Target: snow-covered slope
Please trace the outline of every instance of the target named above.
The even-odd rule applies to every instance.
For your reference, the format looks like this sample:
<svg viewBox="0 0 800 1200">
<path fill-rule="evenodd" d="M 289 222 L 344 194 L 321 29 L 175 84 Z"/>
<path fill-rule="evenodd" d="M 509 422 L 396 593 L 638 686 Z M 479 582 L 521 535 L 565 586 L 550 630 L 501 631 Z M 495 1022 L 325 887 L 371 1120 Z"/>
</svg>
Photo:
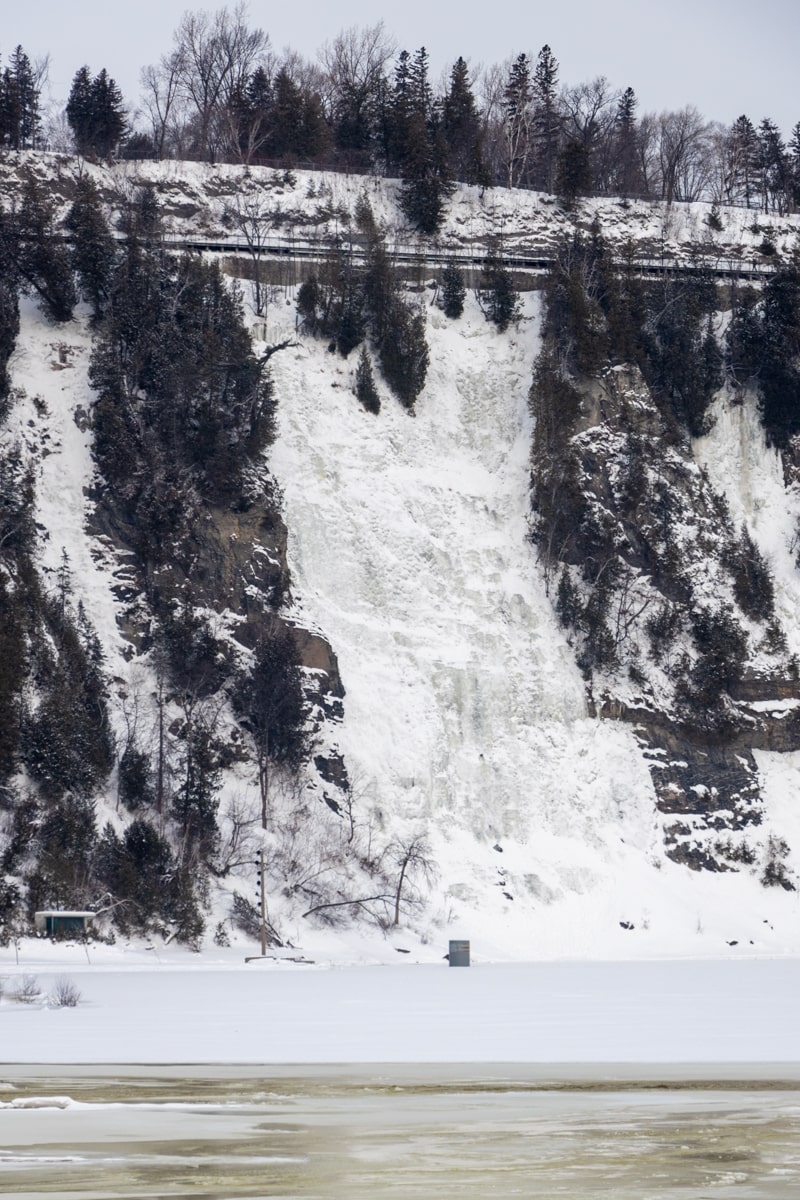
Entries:
<svg viewBox="0 0 800 1200">
<path fill-rule="evenodd" d="M 524 322 L 508 335 L 497 335 L 474 306 L 455 324 L 428 308 L 432 370 L 413 419 L 387 394 L 378 418 L 364 412 L 352 396 L 352 367 L 309 339 L 276 360 L 275 375 L 281 398 L 281 426 L 271 463 L 285 491 L 290 560 L 299 612 L 322 630 L 336 648 L 346 693 L 345 718 L 337 737 L 362 800 L 358 820 L 377 822 L 385 837 L 430 833 L 439 875 L 431 895 L 436 916 L 514 955 L 688 952 L 734 940 L 765 947 L 764 911 L 782 924 L 780 945 L 785 946 L 795 905 L 784 896 L 767 896 L 750 875 L 702 880 L 664 860 L 649 772 L 630 727 L 587 718 L 582 681 L 554 615 L 527 534 L 530 428 L 526 396 L 537 339 L 536 302 L 529 299 Z M 292 310 L 275 304 L 267 321 L 270 341 L 289 335 Z"/>
<path fill-rule="evenodd" d="M 762 887 L 755 871 L 696 874 L 666 859 L 649 767 L 630 726 L 588 716 L 583 680 L 557 621 L 528 534 L 531 427 L 527 395 L 539 341 L 536 293 L 526 296 L 523 321 L 499 335 L 471 299 L 461 320 L 447 321 L 423 289 L 431 363 L 425 388 L 411 416 L 381 385 L 382 410 L 376 417 L 363 410 L 352 393 L 354 362 L 329 353 L 325 342 L 296 334 L 293 290 L 272 294 L 265 324 L 253 317 L 253 329 L 268 342 L 297 341 L 271 360 L 279 406 L 279 435 L 268 462 L 283 491 L 292 579 L 292 617 L 327 638 L 337 657 L 344 690 L 344 716 L 321 730 L 322 747 L 342 753 L 351 785 L 352 815 L 364 856 L 385 859 L 418 837 L 429 845 L 408 884 L 421 903 L 404 909 L 402 928 L 388 937 L 363 923 L 354 930 L 328 929 L 301 918 L 297 900 L 276 890 L 270 894 L 271 919 L 289 941 L 319 957 L 394 957 L 394 945 L 422 958 L 439 958 L 448 937 L 468 936 L 483 957 L 639 956 L 798 952 L 797 894 Z M 12 367 L 14 384 L 28 394 L 13 407 L 7 434 L 27 442 L 37 464 L 41 560 L 53 581 L 66 549 L 76 590 L 103 642 L 117 728 L 121 734 L 135 702 L 142 725 L 154 722 L 154 679 L 146 657 L 137 658 L 120 635 L 119 560 L 86 529 L 87 497 L 94 474 L 84 414 L 92 400 L 86 374 L 91 334 L 83 317 L 55 330 L 28 302 Z M 713 433 L 696 449 L 719 489 L 727 491 L 735 520 L 741 510 L 776 568 L 779 607 L 794 647 L 800 649 L 786 490 L 750 410 L 721 407 Z M 762 756 L 770 829 L 800 848 L 791 801 L 797 771 L 792 756 Z M 195 191 L 218 220 L 220 180 L 231 190 L 230 169 L 158 167 L 175 199 Z M 364 181 L 302 178 L 291 187 L 299 205 L 311 212 L 324 184 L 338 204 L 353 204 Z M 255 899 L 254 880 L 243 871 L 214 886 L 209 934 L 229 913 L 233 887 Z M 319 848 L 347 824 L 317 805 L 296 837 Z M 253 765 L 237 763 L 225 777 L 222 811 L 231 798 L 254 802 L 258 787 Z M 455 204 L 449 221 L 493 220 L 475 191 L 469 195 L 470 217 Z M 534 197 L 519 197 L 514 219 L 521 225 L 529 208 L 547 225 L 549 209 Z M 392 218 L 391 184 L 380 184 L 372 197 L 378 219 Z M 98 817 L 121 823 L 112 782 Z M 505 213 L 514 198 L 499 193 L 493 204 Z M 689 231 L 691 213 L 669 219 Z M 653 223 L 669 215 L 652 209 Z"/>
</svg>

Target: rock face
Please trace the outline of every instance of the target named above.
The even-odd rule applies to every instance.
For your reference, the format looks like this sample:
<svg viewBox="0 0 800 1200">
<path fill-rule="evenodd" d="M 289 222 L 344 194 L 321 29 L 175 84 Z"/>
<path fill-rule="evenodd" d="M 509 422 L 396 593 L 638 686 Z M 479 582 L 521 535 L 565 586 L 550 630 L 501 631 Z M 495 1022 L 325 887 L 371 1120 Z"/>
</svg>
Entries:
<svg viewBox="0 0 800 1200">
<path fill-rule="evenodd" d="M 668 856 L 695 869 L 726 870 L 747 859 L 747 836 L 763 822 L 763 804 L 754 750 L 800 750 L 800 686 L 772 607 L 771 591 L 763 581 L 759 592 L 742 565 L 753 550 L 732 523 L 726 503 L 694 460 L 690 442 L 675 431 L 659 411 L 636 367 L 621 367 L 607 371 L 581 388 L 580 405 L 565 457 L 574 474 L 572 534 L 561 547 L 557 602 L 585 675 L 591 708 L 598 717 L 632 724 L 649 763 Z"/>
<path fill-rule="evenodd" d="M 290 577 L 286 557 L 287 530 L 278 509 L 257 503 L 245 511 L 207 506 L 200 507 L 191 531 L 188 548 L 184 545 L 179 559 L 157 567 L 142 561 L 136 552 L 136 531 L 102 493 L 96 496 L 90 527 L 115 563 L 113 592 L 124 604 L 118 619 L 121 631 L 136 653 L 149 648 L 153 600 L 160 608 L 179 601 L 190 592 L 194 605 L 215 612 L 226 621 L 235 640 L 252 650 L 266 613 L 281 621 L 280 608 L 290 593 Z M 344 693 L 334 652 L 322 636 L 291 623 L 307 680 L 309 697 L 318 703 L 326 716 L 341 718 Z"/>
</svg>

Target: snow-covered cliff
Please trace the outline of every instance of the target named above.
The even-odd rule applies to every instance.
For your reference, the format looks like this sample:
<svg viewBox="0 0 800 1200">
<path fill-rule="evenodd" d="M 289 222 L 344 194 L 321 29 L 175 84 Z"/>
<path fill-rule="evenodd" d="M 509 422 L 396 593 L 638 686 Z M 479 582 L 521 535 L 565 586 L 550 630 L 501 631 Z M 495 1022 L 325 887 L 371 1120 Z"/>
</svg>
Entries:
<svg viewBox="0 0 800 1200">
<path fill-rule="evenodd" d="M 770 840 L 787 842 L 787 879 L 800 867 L 800 820 L 792 800 L 800 754 L 757 751 L 764 819 L 752 841 L 754 860 L 739 870 L 694 873 L 668 857 L 648 753 L 632 724 L 593 714 L 581 674 L 548 592 L 530 535 L 531 373 L 540 345 L 540 294 L 526 291 L 521 319 L 502 334 L 487 322 L 471 293 L 461 319 L 448 321 L 436 305 L 431 273 L 422 263 L 411 299 L 424 311 L 431 360 L 425 388 L 410 414 L 378 379 L 381 413 L 367 413 L 353 395 L 355 360 L 330 353 L 326 342 L 297 331 L 294 283 L 272 274 L 265 316 L 244 305 L 257 350 L 290 341 L 270 362 L 278 406 L 278 435 L 263 466 L 281 487 L 291 585 L 283 616 L 304 633 L 307 672 L 334 683 L 316 713 L 313 765 L 300 782 L 275 788 L 266 840 L 251 830 L 259 792 L 256 766 L 223 690 L 214 720 L 228 747 L 219 792 L 220 851 L 232 846 L 225 871 L 209 878 L 206 946 L 215 930 L 248 944 L 229 924 L 234 892 L 256 904 L 253 855 L 266 844 L 275 870 L 268 885 L 270 921 L 287 947 L 378 957 L 398 949 L 437 959 L 448 937 L 470 937 L 479 954 L 504 957 L 700 955 L 797 952 L 796 892 L 760 883 Z M 86 312 L 57 328 L 27 299 L 10 372 L 16 393 L 2 432 L 3 446 L 19 445 L 36 476 L 37 562 L 54 592 L 66 551 L 73 589 L 101 639 L 117 744 L 136 722 L 143 743 L 163 735 L 163 709 L 143 604 L 129 556 L 98 524 L 88 363 L 93 334 Z M 225 209 L 241 185 L 260 188 L 278 214 L 276 237 L 345 227 L 364 189 L 390 242 L 412 240 L 397 222 L 392 183 L 299 174 L 280 183 L 271 174 L 173 165 L 93 170 L 107 196 L 154 182 L 176 233 L 225 233 Z M 722 396 L 716 404 L 711 432 L 694 447 L 716 490 L 726 494 L 734 522 L 747 521 L 777 579 L 776 603 L 792 652 L 800 649 L 794 540 L 797 503 L 750 407 Z M 679 247 L 704 233 L 702 206 L 679 210 L 591 201 L 575 218 L 532 196 L 461 189 L 443 233 L 444 246 L 481 244 L 499 222 L 516 249 L 555 239 L 576 220 L 587 227 L 597 210 L 619 241 L 640 235 L 647 254 L 660 236 Z M 108 821 L 121 834 L 128 824 L 113 774 L 95 798 L 98 828 Z M 235 644 L 241 614 L 205 599 L 203 609 L 221 638 Z M 401 925 L 378 931 L 374 915 L 388 912 L 409 846 Z M 68 203 L 75 164 L 35 168 Z M 737 212 L 723 215 L 740 253 L 752 253 L 754 238 Z M 776 237 L 789 243 L 795 224 L 784 218 Z M 179 708 L 166 713 L 179 741 Z"/>
</svg>

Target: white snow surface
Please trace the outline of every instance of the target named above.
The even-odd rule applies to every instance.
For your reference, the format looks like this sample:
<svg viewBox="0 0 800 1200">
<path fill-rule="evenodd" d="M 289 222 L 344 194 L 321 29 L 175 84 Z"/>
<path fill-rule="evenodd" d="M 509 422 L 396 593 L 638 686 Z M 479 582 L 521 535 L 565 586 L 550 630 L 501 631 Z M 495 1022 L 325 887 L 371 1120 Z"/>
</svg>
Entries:
<svg viewBox="0 0 800 1200">
<path fill-rule="evenodd" d="M 625 854 L 617 849 L 626 832 L 639 854 L 649 845 L 651 801 L 650 781 L 628 731 L 587 720 L 582 682 L 542 587 L 527 534 L 530 429 L 527 394 L 537 341 L 532 303 L 527 320 L 509 337 L 495 335 L 475 306 L 455 325 L 429 309 L 430 375 L 414 418 L 387 394 L 377 419 L 361 409 L 351 391 L 352 363 L 334 361 L 322 343 L 305 340 L 297 350 L 278 357 L 274 374 L 281 401 L 281 433 L 270 462 L 284 490 L 298 615 L 324 633 L 336 650 L 347 696 L 340 744 L 354 777 L 374 792 L 381 812 L 410 832 L 423 828 L 435 839 L 437 859 L 452 897 L 472 903 L 492 888 L 542 898 L 588 886 Z M 268 325 L 272 341 L 286 335 L 279 309 Z M 499 904 L 504 923 L 512 919 L 509 904 Z"/>
<path fill-rule="evenodd" d="M 88 965 L 81 949 L 29 946 L 15 966 L 13 951 L 0 950 L 0 966 L 8 994 L 17 974 L 33 970 L 45 994 L 53 982 L 53 963 L 65 964 L 83 999 L 75 1009 L 50 1009 L 45 1001 L 22 1005 L 5 997 L 0 1004 L 0 1063 L 162 1064 L 557 1063 L 587 1069 L 590 1064 L 687 1064 L 720 1064 L 730 1073 L 738 1062 L 776 1079 L 800 1063 L 800 1032 L 795 1016 L 800 960 L 621 963 L 474 963 L 468 968 L 449 968 L 443 961 L 389 966 L 306 966 L 280 961 L 242 963 L 241 958 L 191 963 L 177 952 L 149 956 L 93 947 Z M 50 1107 L 64 1097 L 48 1096 Z"/>
</svg>

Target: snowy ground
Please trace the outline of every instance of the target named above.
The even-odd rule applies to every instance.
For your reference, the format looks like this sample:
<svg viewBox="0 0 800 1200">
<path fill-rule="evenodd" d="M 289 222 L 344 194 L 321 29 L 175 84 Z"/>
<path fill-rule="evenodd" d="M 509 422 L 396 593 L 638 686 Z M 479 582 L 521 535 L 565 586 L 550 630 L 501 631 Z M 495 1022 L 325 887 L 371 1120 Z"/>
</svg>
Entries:
<svg viewBox="0 0 800 1200">
<path fill-rule="evenodd" d="M 318 966 L 278 961 L 245 963 L 232 956 L 215 961 L 173 953 L 156 965 L 142 952 L 128 957 L 93 947 L 89 965 L 82 949 L 57 949 L 25 945 L 17 967 L 13 950 L 2 950 L 0 968 L 6 991 L 0 1006 L 0 1062 L 13 1063 L 478 1063 L 699 1063 L 800 1064 L 800 1031 L 796 1019 L 796 998 L 800 984 L 798 959 L 705 962 L 476 964 L 450 969 L 444 961 L 374 966 Z M 58 976 L 72 979 L 83 998 L 76 1008 L 51 1009 L 44 998 Z M 25 1005 L 12 997 L 23 975 L 36 977 L 44 996 Z M 781 1071 L 770 1066 L 768 1074 L 781 1078 Z"/>
</svg>

